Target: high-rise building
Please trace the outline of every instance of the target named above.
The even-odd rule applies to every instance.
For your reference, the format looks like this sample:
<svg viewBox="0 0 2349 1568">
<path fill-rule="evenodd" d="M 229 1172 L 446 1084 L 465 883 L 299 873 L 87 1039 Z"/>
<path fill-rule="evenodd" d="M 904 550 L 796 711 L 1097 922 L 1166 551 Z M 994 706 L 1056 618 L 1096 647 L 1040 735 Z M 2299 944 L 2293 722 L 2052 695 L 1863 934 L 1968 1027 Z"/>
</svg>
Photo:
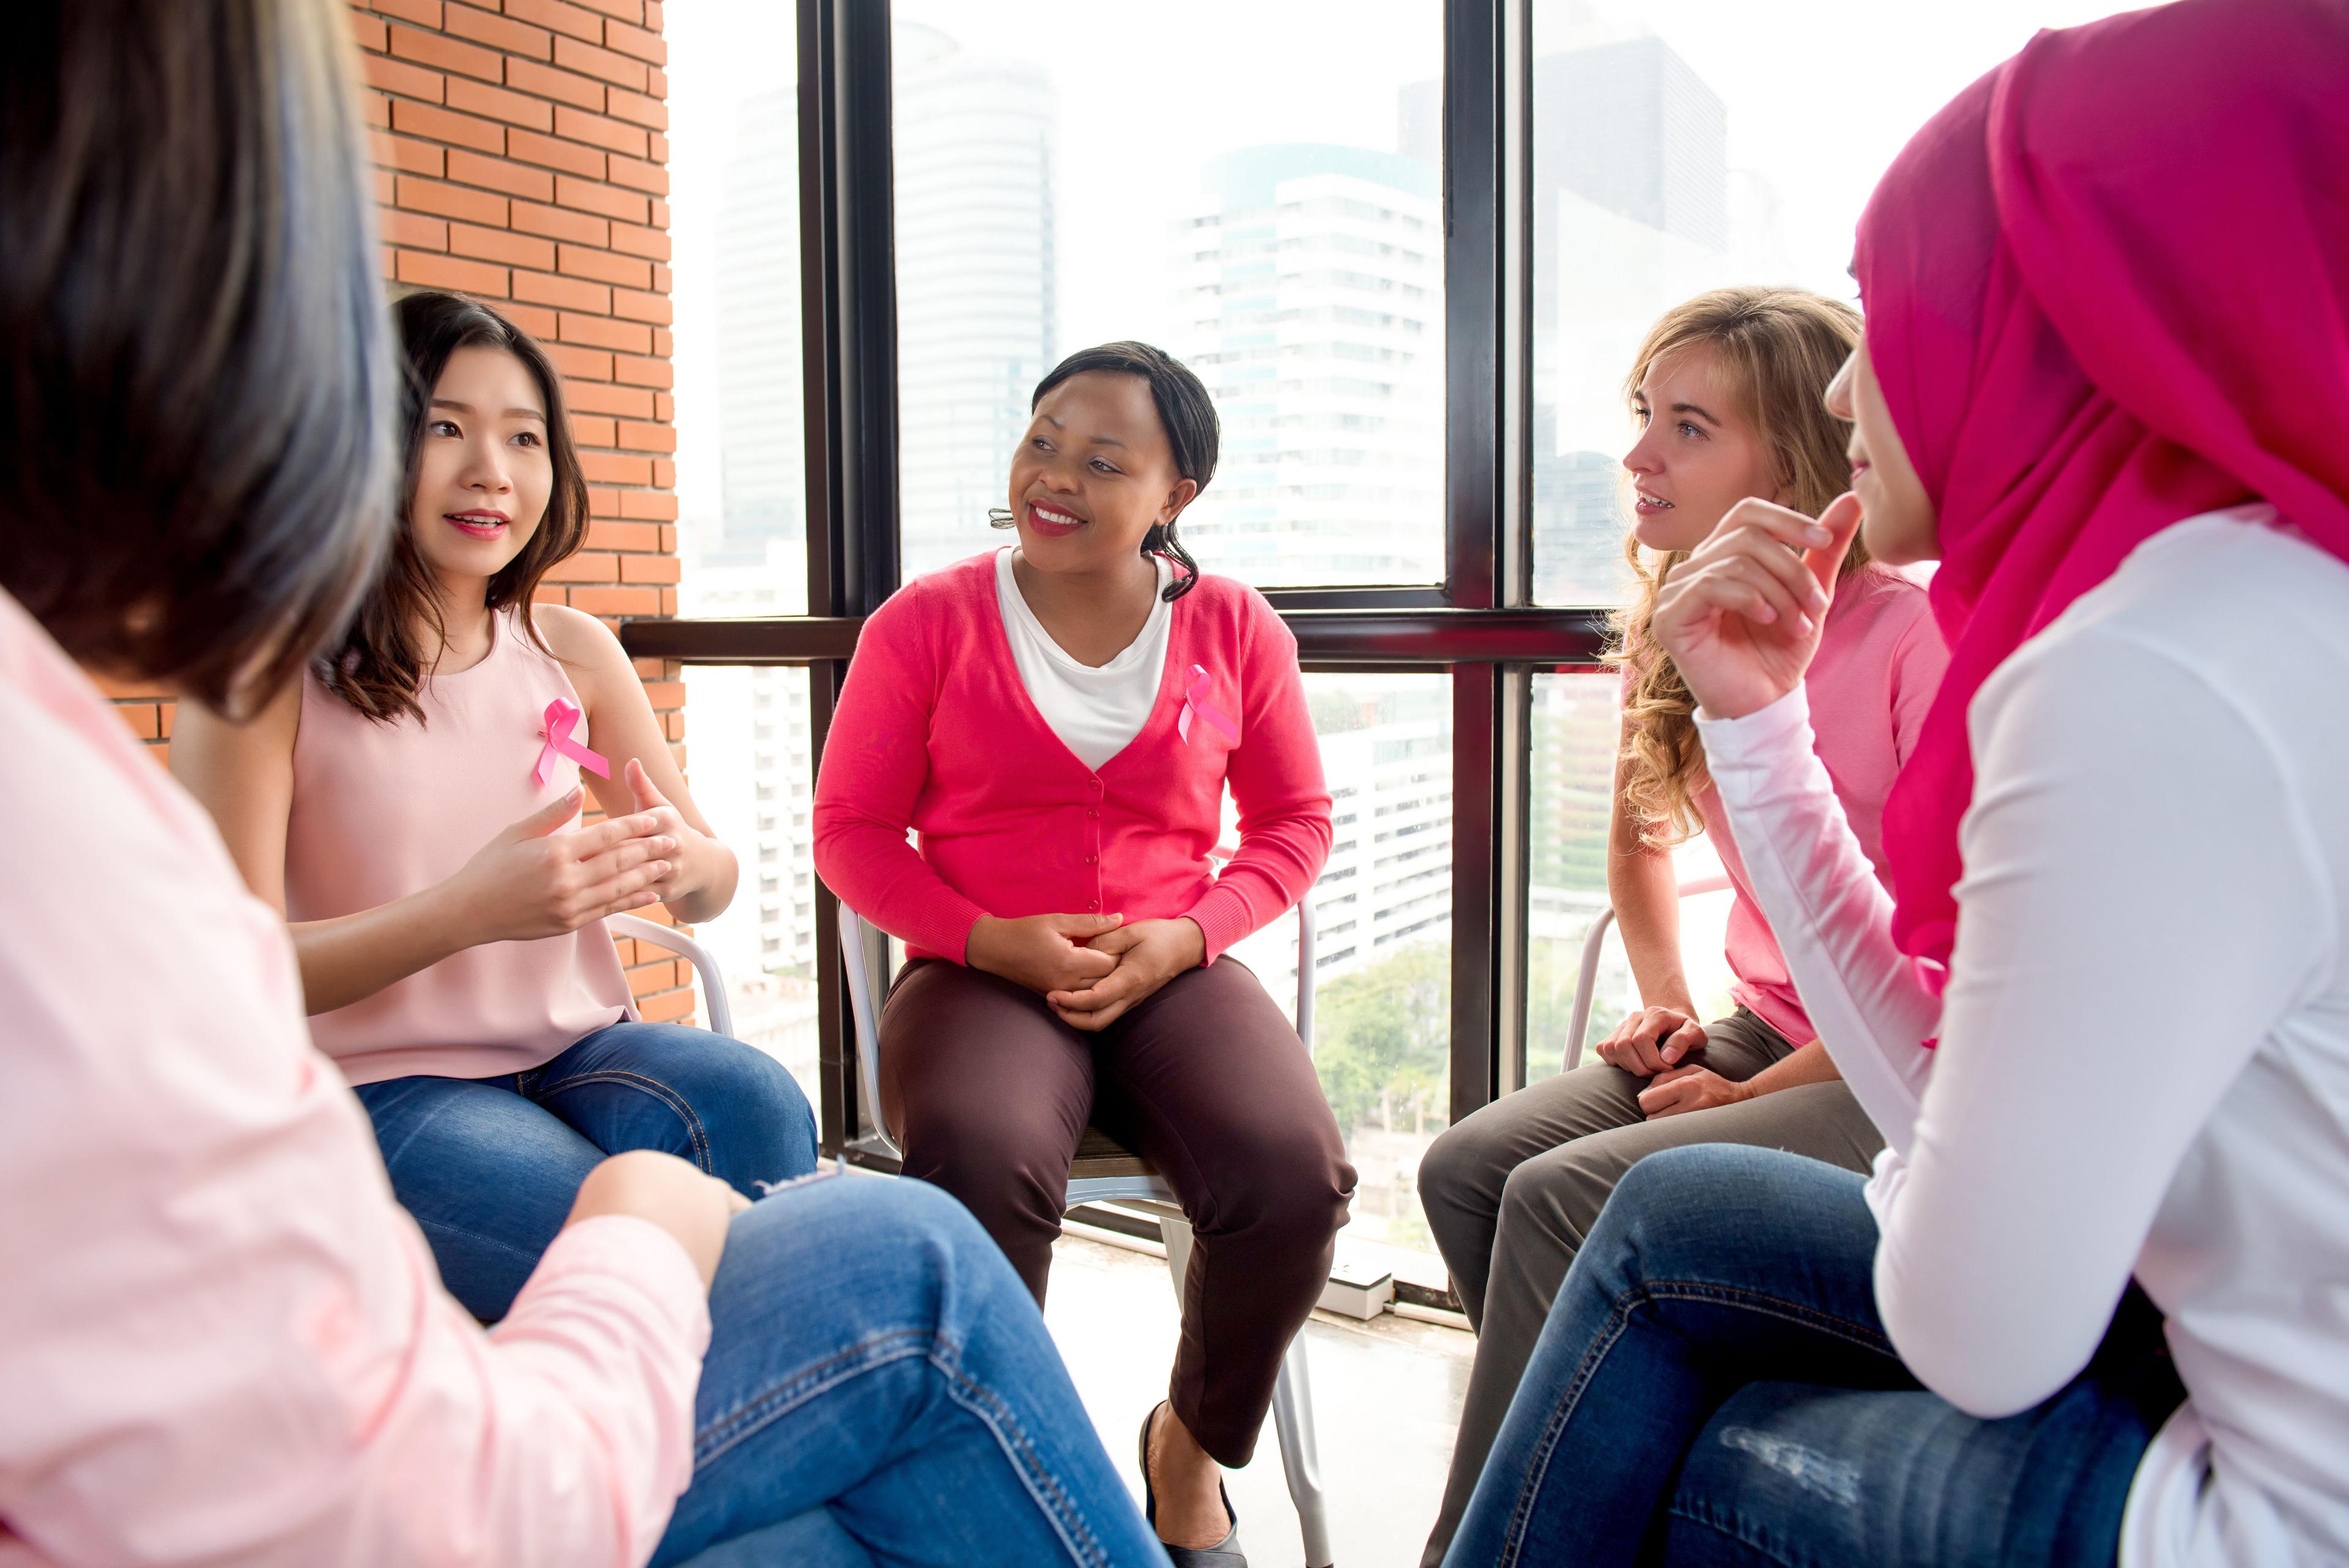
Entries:
<svg viewBox="0 0 2349 1568">
<path fill-rule="evenodd" d="M 796 93 L 789 88 L 752 96 L 740 107 L 715 229 L 716 410 L 721 488 L 718 516 L 684 519 L 681 613 L 695 616 L 777 615 L 805 612 L 804 436 L 802 419 Z M 809 681 L 804 670 L 730 666 L 688 671 L 688 768 L 694 799 L 740 865 L 737 894 L 729 911 L 697 932 L 727 974 L 737 1035 L 775 1055 L 812 1085 L 816 1054 L 815 931 L 810 822 L 812 788 Z"/>
<path fill-rule="evenodd" d="M 803 583 L 804 490 L 798 186 L 795 90 L 785 88 L 755 96 L 740 106 L 719 219 L 716 254 L 717 359 L 723 511 L 716 536 L 697 542 L 709 563 L 771 564 L 784 583 Z M 795 601 L 778 613 L 804 609 Z"/>
<path fill-rule="evenodd" d="M 1547 602 L 1612 602 L 1623 590 L 1619 456 L 1630 437 L 1620 381 L 1643 335 L 1662 310 L 1705 287 L 1725 281 L 1731 244 L 1726 107 L 1661 38 L 1643 36 L 1594 41 L 1537 58 L 1534 67 L 1536 276 L 1534 391 L 1536 416 L 1534 531 L 1537 596 Z"/>
<path fill-rule="evenodd" d="M 1435 165 L 1392 152 L 1324 144 L 1279 144 L 1239 150 L 1207 162 L 1199 208 L 1172 230 L 1176 329 L 1171 348 L 1196 369 L 1215 397 L 1223 422 L 1222 463 L 1213 485 L 1184 516 L 1184 535 L 1207 567 L 1262 586 L 1432 583 L 1443 577 L 1444 370 L 1443 243 Z"/>
<path fill-rule="evenodd" d="M 1308 693 L 1332 798 L 1332 846 L 1311 897 L 1319 923 L 1316 969 L 1321 984 L 1360 971 L 1414 944 L 1442 944 L 1450 933 L 1453 772 L 1450 687 L 1441 677 L 1317 675 L 1307 676 Z M 1284 919 L 1246 940 L 1237 950 L 1284 1004 L 1294 993 L 1296 972 L 1295 926 Z"/>
<path fill-rule="evenodd" d="M 907 23 L 895 28 L 895 211 L 902 562 L 906 576 L 935 569 L 987 547 L 987 511 L 1003 504 L 1006 469 L 1013 447 L 1029 422 L 1030 392 L 1055 361 L 1057 314 L 1053 103 L 1049 77 L 1034 64 L 975 55 L 937 29 Z"/>
<path fill-rule="evenodd" d="M 1787 268 L 1775 192 L 1759 174 L 1729 169 L 1727 106 L 1660 36 L 1624 34 L 1582 0 L 1537 9 L 1532 98 L 1534 267 L 1533 437 L 1535 598 L 1543 603 L 1615 602 L 1625 589 L 1619 458 L 1630 438 L 1621 380 L 1648 327 L 1671 304 L 1723 283 L 1785 283 Z M 1430 152 L 1440 134 L 1438 83 L 1405 88 L 1399 114 L 1402 146 Z"/>
</svg>

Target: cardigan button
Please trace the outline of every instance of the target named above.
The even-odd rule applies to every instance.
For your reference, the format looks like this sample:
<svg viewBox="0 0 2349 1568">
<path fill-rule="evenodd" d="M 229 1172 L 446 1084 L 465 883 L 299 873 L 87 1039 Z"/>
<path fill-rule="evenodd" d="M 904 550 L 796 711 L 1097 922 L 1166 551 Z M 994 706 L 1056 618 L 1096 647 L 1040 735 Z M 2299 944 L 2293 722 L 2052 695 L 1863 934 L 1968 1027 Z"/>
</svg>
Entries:
<svg viewBox="0 0 2349 1568">
<path fill-rule="evenodd" d="M 1100 907 L 1100 902 L 1097 900 L 1089 901 L 1086 907 L 1089 912 L 1097 912 Z"/>
<path fill-rule="evenodd" d="M 1099 808 L 1087 808 L 1086 812 L 1087 819 L 1097 820 L 1101 817 Z"/>
<path fill-rule="evenodd" d="M 1084 858 L 1084 863 L 1090 866 L 1099 863 L 1100 856 L 1095 853 L 1088 853 Z"/>
</svg>

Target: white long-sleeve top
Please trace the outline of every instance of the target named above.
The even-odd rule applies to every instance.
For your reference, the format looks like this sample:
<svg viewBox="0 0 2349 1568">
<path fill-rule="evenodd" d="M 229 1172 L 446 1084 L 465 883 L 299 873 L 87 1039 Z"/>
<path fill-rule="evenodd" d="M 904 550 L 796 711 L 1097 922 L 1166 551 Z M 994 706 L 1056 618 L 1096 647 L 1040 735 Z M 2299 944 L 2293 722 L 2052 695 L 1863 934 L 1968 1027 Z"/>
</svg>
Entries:
<svg viewBox="0 0 2349 1568">
<path fill-rule="evenodd" d="M 2248 506 L 2183 521 L 2148 542 L 2015 655 L 1980 690 L 1968 715 L 1977 780 L 1964 824 L 1956 944 L 1941 996 L 1889 938 L 1890 902 L 1849 830 L 1813 747 L 1802 690 L 1739 720 L 1697 717 L 1711 772 L 1806 1009 L 1837 1067 L 1889 1141 L 1868 1194 L 1881 1232 L 1875 1266 L 1877 1302 L 1896 1348 L 1924 1384 L 1972 1414 L 2002 1417 L 2050 1398 L 2087 1363 L 2132 1274 L 2168 1316 L 2167 1335 L 2189 1398 L 2138 1467 L 2121 1545 L 2124 1568 L 2349 1563 L 2349 567 L 2277 525 L 2271 509 Z"/>
</svg>

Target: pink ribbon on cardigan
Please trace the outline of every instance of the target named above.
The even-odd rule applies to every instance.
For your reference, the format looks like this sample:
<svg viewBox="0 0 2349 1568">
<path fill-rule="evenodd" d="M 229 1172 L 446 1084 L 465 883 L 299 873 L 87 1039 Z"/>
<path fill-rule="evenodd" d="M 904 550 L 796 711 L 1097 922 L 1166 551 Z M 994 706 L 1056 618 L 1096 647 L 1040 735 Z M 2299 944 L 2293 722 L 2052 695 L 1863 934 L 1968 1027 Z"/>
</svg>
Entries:
<svg viewBox="0 0 2349 1568">
<path fill-rule="evenodd" d="M 560 696 L 551 701 L 544 711 L 543 744 L 534 769 L 534 779 L 543 788 L 546 783 L 558 754 L 568 758 L 602 778 L 610 779 L 610 768 L 605 758 L 569 738 L 582 717 L 582 709 Z"/>
<path fill-rule="evenodd" d="M 1239 730 L 1230 718 L 1206 700 L 1212 679 L 1203 666 L 1195 664 L 1191 666 L 1192 676 L 1178 719 L 1178 736 L 1186 744 L 1194 713 L 1205 718 L 1234 746 L 1239 745 Z"/>
</svg>

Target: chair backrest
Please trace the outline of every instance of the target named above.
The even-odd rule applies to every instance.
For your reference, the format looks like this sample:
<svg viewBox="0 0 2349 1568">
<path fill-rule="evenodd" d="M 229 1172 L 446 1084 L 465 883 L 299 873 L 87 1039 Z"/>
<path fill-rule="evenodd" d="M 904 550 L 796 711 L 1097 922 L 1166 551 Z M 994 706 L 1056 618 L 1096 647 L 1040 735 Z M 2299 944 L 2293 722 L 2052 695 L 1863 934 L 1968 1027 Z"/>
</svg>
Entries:
<svg viewBox="0 0 2349 1568">
<path fill-rule="evenodd" d="M 1587 933 L 1579 965 L 1577 984 L 1569 1020 L 1562 1070 L 1570 1071 L 1579 1065 L 1594 1000 L 1593 994 L 1606 932 L 1615 919 L 1611 904 L 1599 911 Z M 1692 881 L 1677 887 L 1679 899 L 1725 890 L 1733 884 L 1725 874 Z"/>
<path fill-rule="evenodd" d="M 712 954 L 691 937 L 679 931 L 635 915 L 616 914 L 605 917 L 605 924 L 612 936 L 629 938 L 675 953 L 689 961 L 701 979 L 709 1027 L 715 1033 L 734 1038 L 730 999 L 721 969 Z"/>
</svg>

